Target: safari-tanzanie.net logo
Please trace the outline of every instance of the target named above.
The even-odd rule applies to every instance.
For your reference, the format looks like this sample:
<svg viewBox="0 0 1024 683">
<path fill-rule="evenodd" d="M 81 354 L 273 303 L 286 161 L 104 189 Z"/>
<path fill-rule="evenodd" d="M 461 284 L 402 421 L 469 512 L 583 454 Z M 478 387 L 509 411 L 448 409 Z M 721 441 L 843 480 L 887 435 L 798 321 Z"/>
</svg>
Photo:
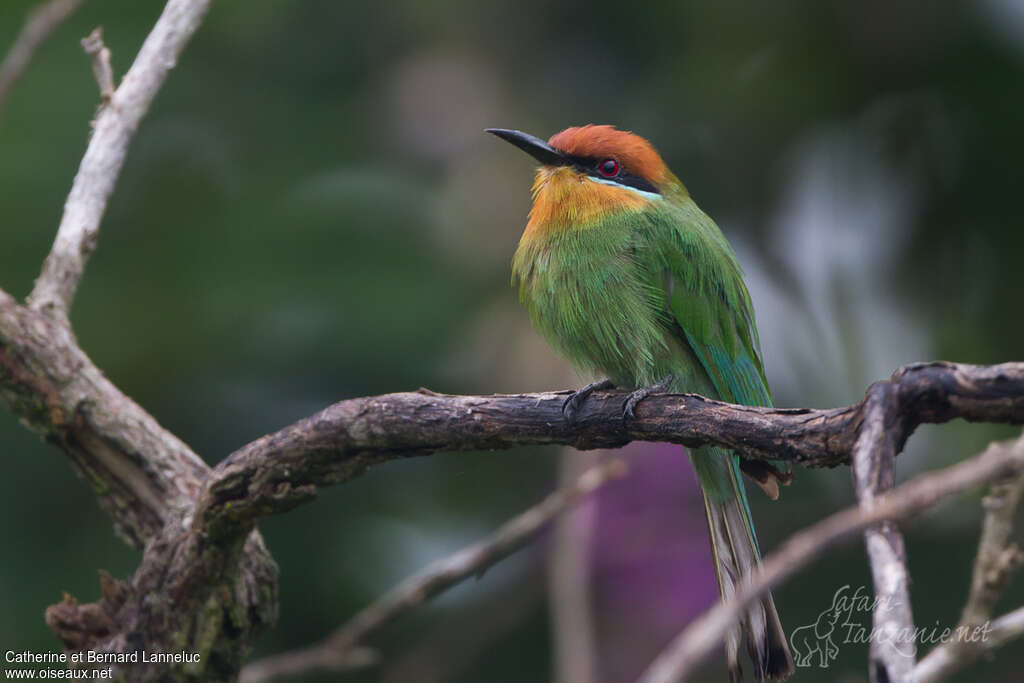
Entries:
<svg viewBox="0 0 1024 683">
<path fill-rule="evenodd" d="M 939 625 L 920 627 L 890 635 L 874 630 L 871 625 L 872 613 L 876 606 L 887 608 L 863 585 L 854 589 L 848 584 L 836 589 L 829 608 L 820 613 L 815 622 L 797 627 L 791 632 L 789 640 L 795 665 L 799 667 L 811 667 L 828 668 L 838 656 L 842 644 L 868 644 L 885 640 L 892 642 L 896 650 L 914 658 L 917 644 L 934 645 L 951 642 L 986 642 L 991 632 L 990 621 L 974 627 L 965 626 L 943 627 Z"/>
</svg>

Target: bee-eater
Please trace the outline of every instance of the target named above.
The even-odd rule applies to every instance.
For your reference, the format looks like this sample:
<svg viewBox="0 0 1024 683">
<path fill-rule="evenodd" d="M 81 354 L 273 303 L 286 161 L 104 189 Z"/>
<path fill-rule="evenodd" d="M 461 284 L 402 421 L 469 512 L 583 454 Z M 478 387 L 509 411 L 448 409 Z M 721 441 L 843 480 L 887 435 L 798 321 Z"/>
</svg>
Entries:
<svg viewBox="0 0 1024 683">
<path fill-rule="evenodd" d="M 762 363 L 752 304 L 735 254 L 716 224 L 694 202 L 681 181 L 670 171 L 648 140 L 603 124 L 568 128 L 545 141 L 515 130 L 487 129 L 533 156 L 541 164 L 534 177 L 532 210 L 513 260 L 513 275 L 532 322 L 549 343 L 584 373 L 607 377 L 572 394 L 563 409 L 569 419 L 591 390 L 613 386 L 634 390 L 624 406 L 624 419 L 633 416 L 634 405 L 652 391 L 690 392 L 742 405 L 772 405 Z M 717 583 L 724 600 L 734 593 L 740 577 L 759 565 L 760 555 L 741 475 L 745 471 L 771 498 L 777 498 L 779 482 L 788 483 L 791 474 L 781 465 L 742 460 L 730 450 L 709 446 L 691 450 L 689 456 L 702 488 Z M 758 679 L 783 678 L 793 672 L 793 661 L 770 593 L 752 608 L 724 642 L 732 680 L 740 680 L 739 650 L 744 637 Z"/>
</svg>

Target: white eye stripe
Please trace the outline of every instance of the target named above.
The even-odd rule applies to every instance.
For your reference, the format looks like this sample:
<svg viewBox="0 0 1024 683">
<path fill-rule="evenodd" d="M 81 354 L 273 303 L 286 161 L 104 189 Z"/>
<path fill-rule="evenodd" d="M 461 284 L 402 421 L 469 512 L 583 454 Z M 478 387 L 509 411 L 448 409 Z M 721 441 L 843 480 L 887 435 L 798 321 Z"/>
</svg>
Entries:
<svg viewBox="0 0 1024 683">
<path fill-rule="evenodd" d="M 587 176 L 586 179 L 595 182 L 628 190 L 638 194 L 648 199 L 664 199 L 660 193 L 646 191 L 641 189 L 619 183 L 613 180 L 591 176 Z"/>
</svg>

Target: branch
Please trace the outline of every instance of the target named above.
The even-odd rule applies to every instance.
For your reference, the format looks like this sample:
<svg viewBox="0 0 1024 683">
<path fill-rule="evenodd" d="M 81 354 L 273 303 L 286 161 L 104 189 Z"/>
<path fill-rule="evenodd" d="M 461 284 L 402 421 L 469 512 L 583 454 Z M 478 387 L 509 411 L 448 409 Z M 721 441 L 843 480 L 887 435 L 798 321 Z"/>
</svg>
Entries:
<svg viewBox="0 0 1024 683">
<path fill-rule="evenodd" d="M 101 112 L 69 196 L 56 239 L 30 298 L 30 308 L 21 307 L 0 289 L 0 397 L 27 426 L 64 451 L 114 519 L 116 531 L 139 549 L 163 529 L 169 511 L 192 507 L 210 470 L 196 454 L 108 381 L 81 350 L 67 324 L 68 308 L 87 258 L 94 247 L 99 223 L 134 131 L 179 54 L 205 14 L 210 0 L 169 0 L 119 89 Z M 109 70 L 109 54 L 96 30 L 83 44 L 102 70 Z M 56 18 L 58 2 L 51 2 L 35 20 Z M 102 92 L 105 76 L 98 76 Z"/>
<path fill-rule="evenodd" d="M 990 651 L 1024 635 L 1024 607 L 1021 607 L 997 619 L 991 623 L 988 640 L 983 642 L 985 646 L 984 650 Z"/>
<path fill-rule="evenodd" d="M 256 531 L 222 545 L 207 544 L 201 533 L 191 533 L 192 512 L 211 470 L 183 443 L 107 380 L 78 346 L 68 323 L 68 310 L 88 256 L 95 245 L 98 226 L 135 129 L 189 37 L 194 33 L 210 4 L 208 0 L 169 0 L 120 87 L 99 113 L 92 136 L 69 195 L 59 231 L 26 308 L 0 290 L 0 399 L 31 429 L 65 452 L 114 520 L 115 530 L 145 554 L 131 581 L 122 582 L 106 577 L 101 582 L 102 600 L 82 605 L 70 598 L 46 611 L 47 622 L 71 651 L 91 650 L 108 653 L 192 651 L 203 655 L 198 663 L 170 666 L 158 663 L 117 664 L 117 678 L 141 682 L 179 680 L 233 680 L 257 633 L 277 618 L 277 569 Z M 107 61 L 101 47 L 96 54 L 102 68 Z"/>
<path fill-rule="evenodd" d="M 748 458 L 790 460 L 812 468 L 849 463 L 873 388 L 865 399 L 851 406 L 829 410 L 760 408 L 727 404 L 690 394 L 650 396 L 638 406 L 636 419 L 622 419 L 624 392 L 596 392 L 587 399 L 573 423 L 566 422 L 560 410 L 566 393 L 477 396 L 449 396 L 426 391 L 353 399 L 337 403 L 312 416 L 244 446 L 217 465 L 200 507 L 198 523 L 215 537 L 246 533 L 260 516 L 284 512 L 315 497 L 317 487 L 341 483 L 355 477 L 373 465 L 397 458 L 426 455 L 437 451 L 499 449 L 523 445 L 562 444 L 582 449 L 619 447 L 633 440 L 677 443 L 692 447 L 712 443 L 732 449 Z M 908 366 L 897 371 L 890 380 L 876 385 L 889 388 L 884 408 L 893 448 L 898 451 L 918 424 L 944 422 L 954 418 L 1024 424 L 1024 363 L 980 366 L 936 362 Z"/>
<path fill-rule="evenodd" d="M 572 485 L 556 491 L 535 506 L 508 521 L 492 534 L 446 558 L 435 562 L 404 581 L 357 614 L 348 622 L 319 643 L 304 649 L 269 657 L 246 666 L 240 679 L 243 683 L 259 683 L 283 677 L 303 674 L 318 670 L 339 672 L 368 665 L 376 661 L 373 652 L 359 646 L 369 635 L 425 601 L 470 577 L 478 575 L 532 539 L 564 511 L 609 481 L 626 475 L 626 467 L 622 461 L 612 460 L 587 471 Z"/>
<path fill-rule="evenodd" d="M 104 105 L 109 104 L 113 97 L 115 89 L 110 50 L 103 44 L 102 27 L 97 27 L 85 38 L 80 41 L 83 49 L 92 59 L 92 70 L 100 90 L 102 100 Z"/>
<path fill-rule="evenodd" d="M 988 620 L 1012 573 L 1020 566 L 1024 556 L 1012 539 L 1014 515 L 1024 491 L 1024 475 L 1019 475 L 1011 479 L 993 484 L 983 503 L 986 513 L 975 562 L 970 593 L 961 617 L 961 624 L 974 626 Z"/>
<path fill-rule="evenodd" d="M 66 324 L 71 304 L 89 256 L 96 246 L 100 222 L 124 162 L 129 144 L 140 122 L 185 45 L 198 27 L 210 4 L 210 0 L 169 0 L 121 84 L 111 96 L 109 105 L 102 108 L 95 122 L 94 131 L 73 183 L 55 241 L 28 301 L 30 307 Z"/>
<path fill-rule="evenodd" d="M 914 632 L 908 584 L 909 580 L 903 537 L 893 521 L 887 520 L 865 530 L 864 535 L 876 597 L 872 608 L 873 632 L 879 637 L 871 639 L 869 675 L 873 683 L 885 682 L 897 683 L 908 681 L 916 656 L 915 642 L 903 643 L 898 635 Z M 856 494 L 863 510 L 870 512 L 880 494 L 893 488 L 896 448 L 893 438 L 898 413 L 889 410 L 889 404 L 895 401 L 892 385 L 880 383 L 872 386 L 865 397 L 864 422 L 852 452 L 852 471 Z"/>
<path fill-rule="evenodd" d="M 159 534 L 172 512 L 193 506 L 211 470 L 191 449 L 109 381 L 78 346 L 71 330 L 39 313 L 17 305 L 13 298 L 0 291 L 0 398 L 27 427 L 64 452 L 94 492 L 100 504 L 112 517 L 117 533 L 138 549 Z"/>
<path fill-rule="evenodd" d="M 1011 538 L 1014 514 L 1024 491 L 1024 473 L 1018 473 L 1014 478 L 994 483 L 982 503 L 986 511 L 974 567 L 970 592 L 957 627 L 954 638 L 935 647 L 918 664 L 913 671 L 915 683 L 930 683 L 944 679 L 975 661 L 984 654 L 1024 631 L 1024 607 L 989 624 L 992 612 L 1012 573 L 1024 560 L 1024 555 Z M 979 629 L 984 629 L 986 638 L 976 638 Z"/>
<path fill-rule="evenodd" d="M 563 515 L 553 524 L 548 551 L 548 596 L 551 641 L 553 650 L 552 679 L 564 683 L 596 683 L 599 679 L 598 673 L 597 637 L 592 600 L 593 579 L 592 572 L 594 540 L 597 533 L 598 507 L 594 500 L 569 514 Z M 566 485 L 595 463 L 613 452 L 583 452 L 564 447 L 559 457 L 559 480 Z"/>
<path fill-rule="evenodd" d="M 38 46 L 81 5 L 84 0 L 52 0 L 37 6 L 29 13 L 21 30 L 0 66 L 0 113 L 2 113 L 7 96 L 13 85 L 25 71 Z"/>
<path fill-rule="evenodd" d="M 730 405 L 691 395 L 652 395 L 638 407 L 637 419 L 622 420 L 623 392 L 599 392 L 587 399 L 574 423 L 566 423 L 560 409 L 565 392 L 508 396 L 446 396 L 424 391 L 347 400 L 249 444 L 227 458 L 212 472 L 184 445 L 109 383 L 78 347 L 69 328 L 39 311 L 24 308 L 0 291 L 0 398 L 33 429 L 64 450 L 77 464 L 126 535 L 147 550 L 115 623 L 122 634 L 144 624 L 164 624 L 169 630 L 151 637 L 150 642 L 166 642 L 216 588 L 227 602 L 206 610 L 213 638 L 232 637 L 221 630 L 225 622 L 216 607 L 234 611 L 247 604 L 253 631 L 274 619 L 275 570 L 257 535 L 249 535 L 259 517 L 287 510 L 314 497 L 318 486 L 346 482 L 376 463 L 443 450 L 495 449 L 531 444 L 566 444 L 581 448 L 621 446 L 631 440 L 668 441 L 691 446 L 714 442 L 754 458 L 789 459 L 812 467 L 845 464 L 864 420 L 865 401 L 835 410 L 779 410 Z M 907 366 L 886 382 L 894 396 L 885 409 L 898 412 L 890 438 L 897 450 L 919 423 L 963 420 L 1024 423 L 1024 362 L 984 367 L 937 362 Z M 216 641 L 225 656 L 250 642 L 248 630 L 234 645 Z M 103 640 L 112 651 L 122 651 L 129 643 Z M 70 624 L 77 615 L 60 614 Z"/>
<path fill-rule="evenodd" d="M 905 484 L 878 496 L 870 507 L 852 507 L 835 514 L 795 534 L 779 546 L 778 550 L 765 558 L 759 570 L 745 580 L 730 601 L 718 604 L 690 623 L 653 662 L 640 679 L 640 683 L 675 683 L 691 676 L 697 667 L 719 648 L 728 630 L 756 600 L 822 554 L 835 543 L 887 520 L 903 519 L 928 509 L 947 497 L 966 491 L 976 486 L 1024 471 L 1024 434 L 1016 442 L 993 443 L 980 455 L 936 472 L 921 475 Z"/>
<path fill-rule="evenodd" d="M 258 518 L 287 510 L 313 497 L 318 487 L 347 481 L 377 462 L 443 450 L 501 448 L 554 442 L 584 448 L 619 446 L 633 440 L 667 441 L 692 446 L 715 443 L 756 459 L 788 459 L 810 466 L 833 466 L 853 461 L 861 506 L 832 517 L 792 538 L 738 591 L 734 600 L 715 608 L 689 627 L 648 672 L 648 681 L 683 675 L 713 649 L 747 603 L 844 536 L 865 530 L 878 596 L 904 601 L 905 611 L 875 614 L 876 625 L 893 634 L 911 626 L 901 537 L 887 520 L 905 517 L 969 486 L 1022 469 L 1024 449 L 983 455 L 891 491 L 893 459 L 919 423 L 961 419 L 1019 423 L 1024 421 L 1024 363 L 985 367 L 938 363 L 910 366 L 871 388 L 862 402 L 835 410 L 771 410 L 728 405 L 691 395 L 652 397 L 641 406 L 638 420 L 621 419 L 623 392 L 595 394 L 572 425 L 561 417 L 561 394 L 451 398 L 425 392 L 348 400 L 242 448 L 211 471 L 191 450 L 109 382 L 78 347 L 69 325 L 70 308 L 134 133 L 166 77 L 209 8 L 210 0 L 169 0 L 120 86 L 115 89 L 108 51 L 97 32 L 85 41 L 104 102 L 69 195 L 57 234 L 25 309 L 0 290 L 0 398 L 31 428 L 62 449 L 93 488 L 121 534 L 145 553 L 130 583 L 104 578 L 101 603 L 81 606 L 69 600 L 46 614 L 69 648 L 114 652 L 179 650 L 183 643 L 203 655 L 201 667 L 174 670 L 179 677 L 231 680 L 257 631 L 276 618 L 276 568 L 253 529 Z M 405 584 L 329 639 L 333 658 L 346 648 L 351 656 L 360 637 L 484 563 L 473 546 L 436 573 Z M 0 68 L 0 103 L 41 42 L 82 0 L 52 0 L 32 14 Z M 972 623 L 991 609 L 1009 570 L 987 568 L 972 591 L 963 620 Z M 881 649 L 873 653 L 873 676 L 904 679 L 907 670 Z M 1024 619 L 1017 610 L 992 625 L 1001 643 L 1020 633 Z M 161 667 L 119 667 L 119 677 L 145 681 L 172 677 Z M 512 549 L 498 544 L 494 557 Z"/>
</svg>

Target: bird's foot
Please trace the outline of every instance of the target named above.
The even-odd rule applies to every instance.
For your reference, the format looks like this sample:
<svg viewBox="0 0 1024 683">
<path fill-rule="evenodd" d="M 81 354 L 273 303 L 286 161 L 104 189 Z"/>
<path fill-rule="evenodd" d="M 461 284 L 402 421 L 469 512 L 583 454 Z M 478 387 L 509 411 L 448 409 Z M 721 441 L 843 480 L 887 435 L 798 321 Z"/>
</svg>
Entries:
<svg viewBox="0 0 1024 683">
<path fill-rule="evenodd" d="M 569 422 L 574 422 L 578 411 L 584 400 L 592 393 L 597 390 L 610 389 L 614 388 L 614 384 L 610 379 L 606 379 L 589 384 L 572 393 L 563 401 L 562 408 L 563 417 Z"/>
<path fill-rule="evenodd" d="M 655 384 L 648 387 L 641 388 L 629 394 L 624 402 L 623 419 L 636 417 L 634 412 L 635 408 L 639 403 L 652 394 L 662 392 L 669 388 L 674 380 L 674 376 L 670 374 Z"/>
</svg>

